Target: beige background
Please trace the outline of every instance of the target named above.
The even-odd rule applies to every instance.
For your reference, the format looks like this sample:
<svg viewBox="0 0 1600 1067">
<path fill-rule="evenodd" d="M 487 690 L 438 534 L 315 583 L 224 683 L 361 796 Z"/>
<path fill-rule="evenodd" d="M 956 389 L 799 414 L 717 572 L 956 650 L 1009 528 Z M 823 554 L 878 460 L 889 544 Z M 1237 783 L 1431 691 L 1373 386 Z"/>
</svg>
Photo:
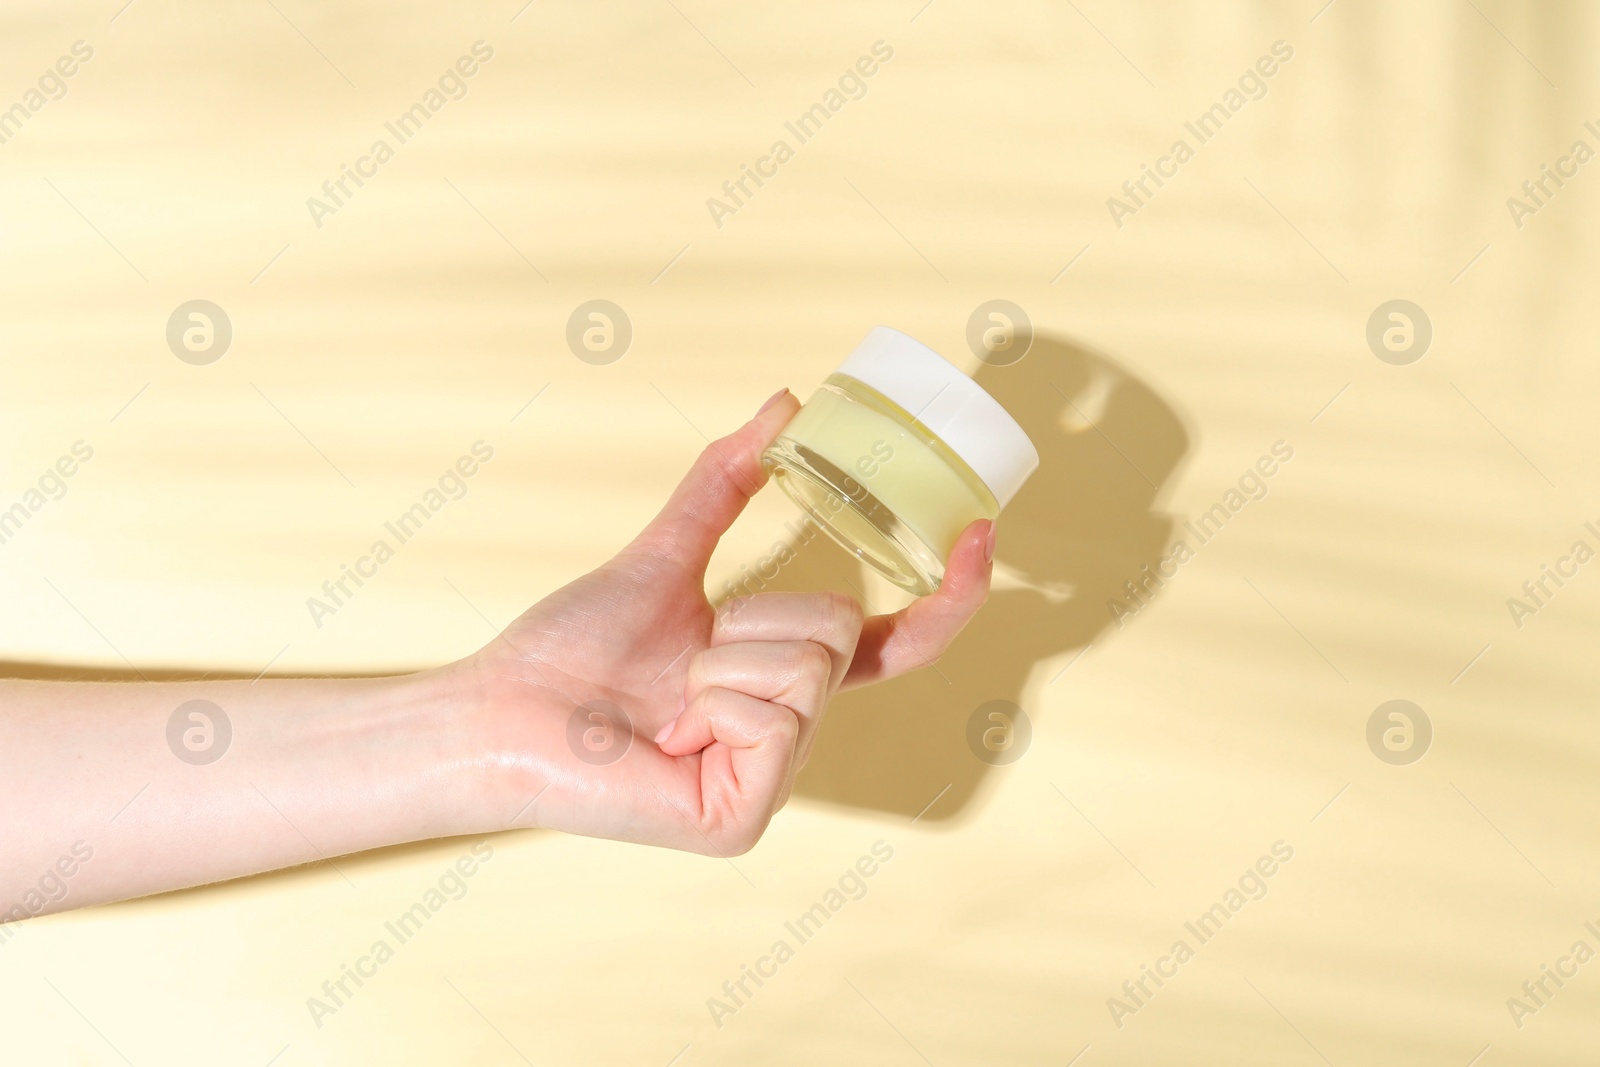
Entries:
<svg viewBox="0 0 1600 1067">
<path fill-rule="evenodd" d="M 998 296 L 1026 307 L 1041 336 L 1022 364 L 981 376 L 1029 424 L 1046 464 L 1001 524 L 1002 591 L 938 669 L 837 703 L 799 795 L 754 852 L 732 863 L 536 832 L 502 835 L 471 886 L 319 1030 L 305 1003 L 471 844 L 453 840 L 26 924 L 0 950 L 0 1011 L 7 1061 L 46 1064 L 624 1063 L 1573 1064 L 1600 1047 L 1600 964 L 1591 963 L 1519 1030 L 1505 1003 L 1600 920 L 1594 692 L 1600 573 L 1591 564 L 1518 629 L 1505 603 L 1599 519 L 1593 316 L 1600 164 L 1591 163 L 1519 229 L 1505 202 L 1600 120 L 1592 6 L 1479 1 L 1191 4 L 901 2 L 719 5 L 700 0 L 409 5 L 109 2 L 9 4 L 0 38 L 2 108 L 81 38 L 95 55 L 0 151 L 0 507 L 81 438 L 96 455 L 0 553 L 0 659 L 36 665 L 244 672 L 384 671 L 436 663 L 472 650 L 535 598 L 605 558 L 653 512 L 703 441 L 734 426 L 781 384 L 806 394 L 874 322 L 903 328 L 973 368 L 964 326 L 976 305 Z M 496 457 L 350 604 L 318 630 L 304 603 L 479 438 Z M 1295 457 L 1138 615 L 1117 627 L 1104 602 L 1281 439 Z M 480 38 L 495 57 L 320 230 L 304 204 Z M 880 39 L 895 57 L 720 230 L 704 204 Z M 706 1005 L 880 838 L 895 858 L 737 1014 L 716 1027 Z M 1280 839 L 1295 858 L 1120 1030 L 1106 1005 Z M 1115 226 L 1105 204 L 1280 39 L 1295 55 L 1136 215 Z M 1034 725 L 1031 747 L 1009 767 L 978 763 L 963 740 L 972 709 L 992 698 L 1018 701 Z M 636 335 L 620 362 L 591 367 L 566 349 L 567 315 L 596 296 L 625 307 Z M 220 303 L 236 333 L 220 363 L 190 367 L 165 347 L 166 317 L 195 297 Z M 1424 707 L 1436 736 L 1420 763 L 1391 767 L 1366 747 L 1368 716 L 1396 697 Z M 1419 363 L 1391 367 L 1366 347 L 1367 316 L 1394 297 L 1423 306 L 1435 338 Z M 793 509 L 763 493 L 719 553 L 716 584 L 766 553 Z M 798 588 L 860 580 L 835 551 L 813 549 L 784 574 Z"/>
</svg>

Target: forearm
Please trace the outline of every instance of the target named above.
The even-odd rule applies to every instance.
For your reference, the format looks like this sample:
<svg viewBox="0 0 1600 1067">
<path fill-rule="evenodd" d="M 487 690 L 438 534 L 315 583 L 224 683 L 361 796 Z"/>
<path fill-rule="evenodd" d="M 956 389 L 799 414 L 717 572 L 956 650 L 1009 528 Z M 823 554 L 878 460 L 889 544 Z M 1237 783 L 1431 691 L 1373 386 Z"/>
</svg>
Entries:
<svg viewBox="0 0 1600 1067">
<path fill-rule="evenodd" d="M 474 749 L 470 702 L 456 669 L 393 678 L 106 684 L 0 681 L 0 909 L 8 919 L 45 912 L 212 882 L 395 843 L 497 828 L 484 816 L 488 768 Z M 176 744 L 169 746 L 169 723 L 178 707 L 192 700 L 208 700 L 223 709 L 232 731 L 220 758 L 201 763 L 222 747 L 220 723 L 212 723 L 209 749 L 203 720 L 184 717 Z"/>
</svg>

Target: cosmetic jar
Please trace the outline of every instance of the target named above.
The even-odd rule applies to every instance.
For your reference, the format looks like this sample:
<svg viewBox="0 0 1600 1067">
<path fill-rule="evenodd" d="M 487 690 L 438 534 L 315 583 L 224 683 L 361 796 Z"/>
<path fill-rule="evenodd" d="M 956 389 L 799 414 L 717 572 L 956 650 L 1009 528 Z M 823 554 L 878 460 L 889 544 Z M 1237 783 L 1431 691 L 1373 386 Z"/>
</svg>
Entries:
<svg viewBox="0 0 1600 1067">
<path fill-rule="evenodd" d="M 996 400 L 956 366 L 906 334 L 883 326 L 875 327 L 845 361 L 804 404 L 761 458 L 778 485 L 824 532 L 897 585 L 919 596 L 935 591 L 943 578 L 944 563 L 962 529 L 978 518 L 994 520 L 1039 464 L 1038 453 L 1024 431 Z"/>
</svg>

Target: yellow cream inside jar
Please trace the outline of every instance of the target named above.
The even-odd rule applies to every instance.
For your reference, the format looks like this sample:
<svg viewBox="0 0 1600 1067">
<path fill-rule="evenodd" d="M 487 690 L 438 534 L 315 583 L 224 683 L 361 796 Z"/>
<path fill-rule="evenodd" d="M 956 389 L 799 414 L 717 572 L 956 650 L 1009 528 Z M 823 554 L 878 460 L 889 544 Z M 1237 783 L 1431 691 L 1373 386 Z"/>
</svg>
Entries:
<svg viewBox="0 0 1600 1067">
<path fill-rule="evenodd" d="M 832 538 L 899 586 L 921 596 L 936 590 L 943 576 L 944 563 L 962 530 L 976 519 L 996 519 L 1003 505 L 983 476 L 934 428 L 941 425 L 971 443 L 979 434 L 985 443 L 972 445 L 1004 487 L 1019 485 L 1038 463 L 1030 442 L 1000 406 L 960 371 L 907 336 L 879 326 L 841 369 L 827 378 L 765 452 L 762 460 L 779 486 Z M 922 409 L 911 410 L 879 388 L 846 371 L 860 369 Z M 992 435 L 996 415 L 1008 424 L 1014 437 Z"/>
</svg>

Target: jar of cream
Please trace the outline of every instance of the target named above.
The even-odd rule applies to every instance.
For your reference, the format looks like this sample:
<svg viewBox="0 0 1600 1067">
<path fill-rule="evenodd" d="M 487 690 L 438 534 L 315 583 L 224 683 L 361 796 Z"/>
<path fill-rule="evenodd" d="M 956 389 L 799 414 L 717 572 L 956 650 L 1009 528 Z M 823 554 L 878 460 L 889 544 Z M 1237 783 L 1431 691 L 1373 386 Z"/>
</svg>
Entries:
<svg viewBox="0 0 1600 1067">
<path fill-rule="evenodd" d="M 902 588 L 923 596 L 939 588 L 946 560 L 960 532 L 975 519 L 994 519 L 1039 465 L 1039 454 L 1019 424 L 970 377 L 932 350 L 897 330 L 876 326 L 849 357 L 806 402 L 762 456 L 762 462 L 789 497 L 833 539 Z"/>
</svg>

